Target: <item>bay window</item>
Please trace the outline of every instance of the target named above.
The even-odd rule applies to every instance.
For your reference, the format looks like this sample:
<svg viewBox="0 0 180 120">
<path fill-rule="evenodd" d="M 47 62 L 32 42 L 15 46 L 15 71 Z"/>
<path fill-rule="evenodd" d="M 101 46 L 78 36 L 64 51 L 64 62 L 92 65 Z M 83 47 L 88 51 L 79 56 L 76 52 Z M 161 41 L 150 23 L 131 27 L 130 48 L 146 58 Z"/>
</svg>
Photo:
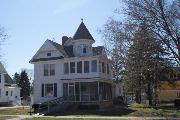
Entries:
<svg viewBox="0 0 180 120">
<path fill-rule="evenodd" d="M 84 73 L 89 73 L 89 61 L 84 61 Z"/>
<path fill-rule="evenodd" d="M 97 60 L 92 60 L 91 63 L 91 72 L 97 72 Z"/>
<path fill-rule="evenodd" d="M 70 62 L 70 73 L 75 73 L 75 62 Z"/>
<path fill-rule="evenodd" d="M 77 73 L 82 73 L 82 61 L 78 62 L 77 63 Z"/>
</svg>

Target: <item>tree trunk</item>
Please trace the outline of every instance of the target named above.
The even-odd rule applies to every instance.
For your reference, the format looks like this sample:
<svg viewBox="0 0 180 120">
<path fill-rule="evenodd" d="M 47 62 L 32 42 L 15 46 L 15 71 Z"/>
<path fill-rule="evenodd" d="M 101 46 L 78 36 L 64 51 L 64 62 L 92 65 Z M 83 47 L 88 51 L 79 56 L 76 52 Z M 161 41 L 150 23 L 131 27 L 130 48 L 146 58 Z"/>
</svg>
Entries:
<svg viewBox="0 0 180 120">
<path fill-rule="evenodd" d="M 141 90 L 136 90 L 135 95 L 135 99 L 136 103 L 139 103 L 140 105 L 141 101 Z"/>
<path fill-rule="evenodd" d="M 152 94 L 151 83 L 148 83 L 148 92 L 147 90 L 148 94 L 147 92 L 149 103 L 149 104 L 151 107 L 153 103 L 152 102 Z"/>
</svg>

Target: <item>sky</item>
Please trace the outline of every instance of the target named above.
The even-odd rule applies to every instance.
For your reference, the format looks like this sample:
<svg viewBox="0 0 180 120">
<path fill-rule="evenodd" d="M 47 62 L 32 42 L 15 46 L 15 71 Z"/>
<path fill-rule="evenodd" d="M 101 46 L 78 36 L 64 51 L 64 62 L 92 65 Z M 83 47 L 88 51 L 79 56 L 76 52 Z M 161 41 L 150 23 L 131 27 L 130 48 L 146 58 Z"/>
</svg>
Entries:
<svg viewBox="0 0 180 120">
<path fill-rule="evenodd" d="M 46 39 L 50 39 L 56 42 L 61 43 L 61 38 L 65 35 L 72 38 L 77 29 L 80 23 L 82 17 L 86 26 L 94 38 L 96 42 L 93 46 L 99 45 L 103 45 L 103 42 L 101 38 L 101 34 L 99 34 L 97 30 L 102 28 L 104 24 L 105 24 L 109 17 L 115 17 L 116 15 L 114 12 L 115 9 L 120 7 L 121 5 L 119 0 L 0 0 L 0 14 L 1 18 L 0 21 L 0 25 L 5 28 L 5 32 L 6 32 L 8 36 L 6 40 L 1 47 L 1 51 L 2 57 L 1 61 L 5 64 L 5 67 L 11 76 L 16 72 L 20 72 L 20 71 L 25 68 L 33 71 L 33 65 L 29 63 L 29 62 L 32 57 L 37 51 L 45 41 Z"/>
</svg>

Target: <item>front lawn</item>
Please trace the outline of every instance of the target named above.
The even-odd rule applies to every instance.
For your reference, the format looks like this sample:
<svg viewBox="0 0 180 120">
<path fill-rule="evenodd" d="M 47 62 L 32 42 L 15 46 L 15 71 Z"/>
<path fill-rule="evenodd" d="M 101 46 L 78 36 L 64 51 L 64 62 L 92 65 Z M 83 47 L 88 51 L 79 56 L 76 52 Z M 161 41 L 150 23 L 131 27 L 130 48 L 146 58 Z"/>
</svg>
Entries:
<svg viewBox="0 0 180 120">
<path fill-rule="evenodd" d="M 128 108 L 132 110 L 135 111 L 131 113 L 126 116 L 133 116 L 142 117 L 140 116 L 147 117 L 180 117 L 180 107 L 174 107 L 173 104 L 162 104 L 156 108 L 150 107 L 149 106 L 140 104 L 141 105 L 135 104 L 132 105 Z"/>
<path fill-rule="evenodd" d="M 23 107 L 25 108 L 21 107 L 19 108 L 10 108 L 4 109 L 0 109 L 0 115 L 28 115 L 30 110 L 28 107 Z"/>
<path fill-rule="evenodd" d="M 0 120 L 5 120 L 13 118 L 18 118 L 15 116 L 0 116 Z"/>
</svg>

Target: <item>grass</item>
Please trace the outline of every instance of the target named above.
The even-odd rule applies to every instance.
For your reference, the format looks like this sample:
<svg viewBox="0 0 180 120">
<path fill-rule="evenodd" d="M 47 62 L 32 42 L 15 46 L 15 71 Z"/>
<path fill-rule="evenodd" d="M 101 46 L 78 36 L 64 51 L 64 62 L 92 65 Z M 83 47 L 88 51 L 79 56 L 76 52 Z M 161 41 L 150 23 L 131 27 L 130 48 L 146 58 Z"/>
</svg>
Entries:
<svg viewBox="0 0 180 120">
<path fill-rule="evenodd" d="M 128 108 L 135 111 L 127 115 L 128 116 L 146 117 L 180 117 L 180 107 L 174 107 L 173 104 L 163 104 L 159 106 L 156 108 L 151 107 L 146 105 L 139 104 L 140 105 L 136 104 L 137 105 L 132 105 Z"/>
<path fill-rule="evenodd" d="M 103 118 L 55 118 L 41 117 L 36 117 L 32 118 L 27 118 L 22 120 L 119 120 L 118 118 L 113 119 Z M 120 120 L 123 120 L 121 118 Z"/>
<path fill-rule="evenodd" d="M 15 116 L 0 116 L 0 120 L 4 120 L 14 118 L 18 118 Z"/>
<path fill-rule="evenodd" d="M 29 108 L 25 107 L 26 108 L 21 107 L 19 108 L 10 108 L 4 109 L 0 109 L 0 115 L 29 115 Z"/>
<path fill-rule="evenodd" d="M 117 106 L 110 108 L 106 109 L 94 110 L 77 110 L 71 108 L 62 114 L 55 114 L 51 115 L 55 117 L 49 118 L 51 117 L 38 117 L 28 118 L 24 120 L 97 120 L 97 118 L 58 118 L 54 116 L 56 116 L 60 115 L 71 116 L 102 116 L 106 117 L 110 116 L 123 117 L 177 117 L 175 118 L 180 117 L 180 107 L 174 107 L 173 104 L 162 104 L 156 108 L 151 107 L 147 105 L 141 104 L 132 104 L 131 106 L 127 107 Z M 0 109 L 0 115 L 29 115 L 29 108 L 9 108 L 7 109 Z M 4 116 L 0 116 L 0 119 L 1 120 L 3 120 L 6 118 L 3 118 Z M 101 120 L 110 120 L 107 118 L 101 118 Z M 2 117 L 2 119 L 1 118 Z"/>
</svg>

